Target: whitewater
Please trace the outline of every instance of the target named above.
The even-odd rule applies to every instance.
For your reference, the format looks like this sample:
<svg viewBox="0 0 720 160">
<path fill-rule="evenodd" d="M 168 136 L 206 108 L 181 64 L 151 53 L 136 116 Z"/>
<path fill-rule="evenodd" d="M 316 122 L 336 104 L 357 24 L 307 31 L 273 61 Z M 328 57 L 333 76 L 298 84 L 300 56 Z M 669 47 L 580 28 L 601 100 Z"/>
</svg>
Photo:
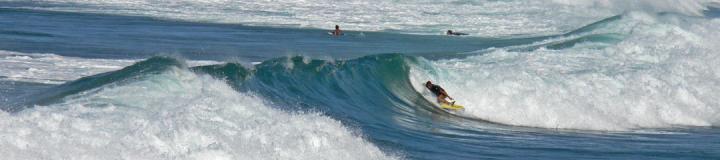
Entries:
<svg viewBox="0 0 720 160">
<path fill-rule="evenodd" d="M 0 153 L 6 159 L 529 159 L 720 159 L 720 99 L 720 46 L 720 1 L 616 1 L 612 0 L 550 1 L 327 1 L 321 0 L 272 2 L 264 1 L 133 0 L 129 1 L 55 0 L 26 1 L 0 0 L 0 73 Z M 439 110 L 432 94 L 422 85 L 429 80 L 440 85 L 466 109 L 461 113 Z M 346 34 L 340 37 L 327 36 L 326 31 L 339 24 Z M 447 29 L 471 34 L 463 37 L 444 36 Z"/>
</svg>

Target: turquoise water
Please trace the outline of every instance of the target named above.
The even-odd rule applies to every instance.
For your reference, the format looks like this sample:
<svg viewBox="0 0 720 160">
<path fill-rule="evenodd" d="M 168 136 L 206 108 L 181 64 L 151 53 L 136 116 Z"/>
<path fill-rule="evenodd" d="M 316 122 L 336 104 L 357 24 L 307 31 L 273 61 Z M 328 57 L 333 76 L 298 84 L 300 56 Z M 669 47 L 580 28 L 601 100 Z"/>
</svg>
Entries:
<svg viewBox="0 0 720 160">
<path fill-rule="evenodd" d="M 70 3 L 44 3 L 0 2 L 0 72 L 0 105 L 3 111 L 0 115 L 0 153 L 12 159 L 370 159 L 720 159 L 720 101 L 716 100 L 720 79 L 717 75 L 717 31 L 716 9 L 704 11 L 707 16 L 689 16 L 677 13 L 624 12 L 600 18 L 561 32 L 505 36 L 481 35 L 458 37 L 430 34 L 410 34 L 394 30 L 349 30 L 341 37 L 328 36 L 326 30 L 306 27 L 249 25 L 172 19 L 161 17 L 78 11 L 49 11 L 46 7 L 85 5 Z M 441 85 L 467 109 L 462 113 L 449 113 L 435 108 L 436 104 L 421 83 L 431 79 Z"/>
</svg>

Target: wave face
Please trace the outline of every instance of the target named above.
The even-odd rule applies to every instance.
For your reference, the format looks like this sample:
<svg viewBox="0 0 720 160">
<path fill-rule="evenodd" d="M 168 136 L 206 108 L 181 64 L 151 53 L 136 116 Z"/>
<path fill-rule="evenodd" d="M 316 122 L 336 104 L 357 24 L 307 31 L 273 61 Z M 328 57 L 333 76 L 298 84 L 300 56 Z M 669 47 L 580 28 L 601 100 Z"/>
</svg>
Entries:
<svg viewBox="0 0 720 160">
<path fill-rule="evenodd" d="M 705 4 L 712 1 L 695 1 L 667 0 L 663 3 L 649 0 L 628 2 L 619 0 L 594 0 L 572 1 L 558 0 L 546 1 L 524 0 L 502 1 L 473 1 L 469 0 L 451 1 L 428 1 L 422 0 L 400 1 L 388 1 L 376 0 L 359 2 L 351 1 L 318 0 L 304 1 L 283 1 L 271 2 L 256 0 L 247 1 L 167 0 L 45 0 L 28 2 L 9 0 L 5 6 L 49 10 L 146 16 L 177 20 L 269 26 L 287 26 L 307 28 L 330 28 L 337 24 L 348 30 L 375 31 L 391 31 L 424 34 L 442 34 L 446 30 L 451 29 L 486 37 L 493 37 L 524 34 L 545 35 L 566 31 L 601 18 L 607 17 L 627 11 L 672 12 L 690 15 L 702 15 Z"/>
<path fill-rule="evenodd" d="M 77 80 L 54 88 L 53 90 L 64 90 L 73 94 L 62 94 L 62 100 L 56 103 L 26 109 L 14 114 L 3 112 L 0 116 L 2 154 L 9 159 L 33 159 L 41 157 L 64 158 L 77 158 L 72 153 L 81 154 L 83 159 L 106 159 L 110 158 L 135 159 L 396 159 L 387 155 L 343 126 L 340 122 L 316 113 L 291 113 L 280 111 L 269 106 L 270 103 L 252 93 L 238 92 L 224 82 L 208 76 L 198 75 L 184 68 L 182 63 L 172 58 L 155 57 L 138 63 L 117 71 Z"/>
</svg>

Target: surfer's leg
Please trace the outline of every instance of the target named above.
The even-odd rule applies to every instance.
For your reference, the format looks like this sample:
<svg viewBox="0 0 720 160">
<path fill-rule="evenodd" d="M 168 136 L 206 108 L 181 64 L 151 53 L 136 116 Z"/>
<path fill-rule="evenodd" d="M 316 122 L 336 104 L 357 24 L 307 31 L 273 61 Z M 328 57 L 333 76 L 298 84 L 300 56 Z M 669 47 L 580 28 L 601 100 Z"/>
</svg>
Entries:
<svg viewBox="0 0 720 160">
<path fill-rule="evenodd" d="M 444 99 L 447 97 L 447 96 L 443 94 L 441 94 L 437 96 L 437 97 L 438 100 L 436 100 L 440 103 L 450 104 L 449 102 Z"/>
</svg>

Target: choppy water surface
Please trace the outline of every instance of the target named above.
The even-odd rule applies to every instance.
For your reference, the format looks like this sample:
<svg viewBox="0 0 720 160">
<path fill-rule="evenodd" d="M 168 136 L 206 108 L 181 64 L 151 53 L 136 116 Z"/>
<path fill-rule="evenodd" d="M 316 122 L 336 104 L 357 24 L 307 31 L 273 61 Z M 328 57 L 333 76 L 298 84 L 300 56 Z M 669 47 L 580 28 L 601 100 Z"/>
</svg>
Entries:
<svg viewBox="0 0 720 160">
<path fill-rule="evenodd" d="M 333 2 L 317 1 L 268 3 L 261 1 L 95 1 L 50 0 L 46 1 L 0 1 L 0 149 L 6 159 L 716 159 L 720 158 L 720 100 L 719 37 L 718 2 L 706 1 L 551 1 Z M 456 115 L 436 109 L 434 99 L 422 85 L 427 79 L 441 85 L 467 110 Z M 348 30 L 343 37 L 331 37 L 325 32 L 337 23 Z M 441 35 L 446 28 L 471 33 L 465 37 L 452 37 Z"/>
</svg>

